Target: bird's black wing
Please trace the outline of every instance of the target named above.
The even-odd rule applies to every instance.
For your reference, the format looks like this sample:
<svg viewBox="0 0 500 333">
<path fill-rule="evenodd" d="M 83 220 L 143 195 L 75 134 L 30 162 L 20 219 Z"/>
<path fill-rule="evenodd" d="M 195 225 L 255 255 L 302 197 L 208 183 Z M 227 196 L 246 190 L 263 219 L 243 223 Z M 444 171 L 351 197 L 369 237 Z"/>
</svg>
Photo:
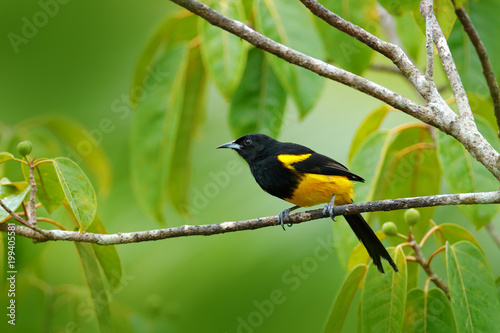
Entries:
<svg viewBox="0 0 500 333">
<path fill-rule="evenodd" d="M 299 172 L 307 173 L 328 175 L 339 176 L 344 176 L 351 180 L 355 181 L 364 182 L 363 178 L 349 171 L 345 166 L 338 162 L 324 155 L 313 152 L 310 157 L 302 161 L 298 162 L 292 164 L 293 168 Z"/>
</svg>

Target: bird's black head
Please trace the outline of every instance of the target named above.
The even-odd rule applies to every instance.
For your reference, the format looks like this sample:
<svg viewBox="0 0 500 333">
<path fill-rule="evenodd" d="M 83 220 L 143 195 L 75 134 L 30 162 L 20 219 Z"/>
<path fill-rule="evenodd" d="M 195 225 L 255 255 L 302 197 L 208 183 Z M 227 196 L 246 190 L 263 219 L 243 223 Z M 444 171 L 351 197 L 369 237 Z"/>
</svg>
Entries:
<svg viewBox="0 0 500 333">
<path fill-rule="evenodd" d="M 261 158 L 267 157 L 265 152 L 267 148 L 278 142 L 274 139 L 266 135 L 262 134 L 249 134 L 241 137 L 235 140 L 222 145 L 216 147 L 217 149 L 222 148 L 232 148 L 249 163 L 253 162 Z"/>
</svg>

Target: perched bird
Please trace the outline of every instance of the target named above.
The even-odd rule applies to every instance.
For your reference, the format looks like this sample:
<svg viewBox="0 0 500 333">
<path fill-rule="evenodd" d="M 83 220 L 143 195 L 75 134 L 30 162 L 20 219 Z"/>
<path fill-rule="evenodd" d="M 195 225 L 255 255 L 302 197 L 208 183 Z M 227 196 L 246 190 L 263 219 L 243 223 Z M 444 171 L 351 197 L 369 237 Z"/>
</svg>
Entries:
<svg viewBox="0 0 500 333">
<path fill-rule="evenodd" d="M 354 196 L 353 189 L 354 185 L 353 181 L 365 182 L 363 178 L 351 172 L 342 164 L 324 155 L 318 153 L 304 146 L 292 143 L 278 141 L 266 135 L 260 134 L 249 134 L 217 147 L 234 149 L 248 164 L 255 179 L 262 189 L 272 195 L 296 205 L 283 211 L 279 215 L 279 220 L 283 228 L 289 217 L 289 213 L 297 208 L 312 206 L 323 203 L 328 203 L 324 209 L 324 213 L 328 212 L 333 220 L 333 206 L 352 203 Z M 357 237 L 363 244 L 379 271 L 384 273 L 381 258 L 386 259 L 397 273 L 398 269 L 391 257 L 371 228 L 360 214 L 344 216 Z"/>
</svg>

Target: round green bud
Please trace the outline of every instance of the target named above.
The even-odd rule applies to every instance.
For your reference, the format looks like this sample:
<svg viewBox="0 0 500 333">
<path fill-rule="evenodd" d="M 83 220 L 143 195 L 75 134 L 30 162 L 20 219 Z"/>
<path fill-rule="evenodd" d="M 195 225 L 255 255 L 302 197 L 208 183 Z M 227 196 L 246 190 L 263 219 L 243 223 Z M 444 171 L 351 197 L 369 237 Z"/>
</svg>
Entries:
<svg viewBox="0 0 500 333">
<path fill-rule="evenodd" d="M 415 225 L 419 220 L 420 219 L 420 215 L 419 211 L 413 208 L 406 210 L 404 214 L 404 218 L 407 224 L 411 226 Z"/>
<path fill-rule="evenodd" d="M 32 145 L 30 141 L 22 141 L 17 145 L 17 149 L 18 153 L 22 156 L 25 156 L 31 153 L 32 149 Z"/>
<path fill-rule="evenodd" d="M 390 236 L 394 236 L 398 233 L 398 229 L 396 224 L 393 222 L 385 222 L 382 226 L 382 230 L 386 235 Z"/>
</svg>

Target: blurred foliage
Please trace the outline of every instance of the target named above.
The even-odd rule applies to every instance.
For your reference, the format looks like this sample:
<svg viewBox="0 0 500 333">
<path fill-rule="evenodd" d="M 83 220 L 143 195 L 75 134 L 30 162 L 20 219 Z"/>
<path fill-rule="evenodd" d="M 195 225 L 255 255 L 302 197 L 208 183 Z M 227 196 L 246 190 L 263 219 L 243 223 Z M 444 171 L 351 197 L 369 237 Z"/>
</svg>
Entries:
<svg viewBox="0 0 500 333">
<path fill-rule="evenodd" d="M 115 73 L 106 76 L 112 87 L 134 77 L 128 94 L 109 89 L 102 104 L 109 117 L 102 112 L 64 112 L 48 117 L 35 109 L 0 120 L 0 196 L 12 210 L 23 211 L 22 202 L 28 198 L 27 166 L 19 167 L 14 148 L 22 140 L 33 141 L 40 216 L 55 220 L 68 229 L 100 233 L 156 228 L 151 219 L 163 224 L 172 220 L 205 223 L 273 214 L 280 210 L 253 185 L 245 168 L 233 161 L 225 162 L 213 152 L 216 142 L 251 132 L 260 132 L 308 145 L 347 153 L 348 123 L 358 123 L 347 159 L 351 169 L 368 180 L 356 186 L 357 201 L 438 194 L 497 190 L 497 181 L 458 142 L 428 126 L 399 118 L 388 106 L 365 103 L 360 96 L 325 82 L 321 77 L 254 48 L 238 38 L 173 5 L 161 9 L 155 4 L 138 27 L 154 24 L 148 17 L 154 16 L 159 23 L 155 32 L 123 32 L 129 21 L 113 7 L 104 12 L 100 33 L 85 31 L 87 38 L 102 44 L 87 49 L 113 47 L 103 34 L 108 30 L 110 18 L 116 15 L 116 35 L 131 45 L 151 36 L 141 52 L 134 44 Z M 468 328 L 493 332 L 500 312 L 498 279 L 499 267 L 489 240 L 477 232 L 498 215 L 498 205 L 463 206 L 451 211 L 446 208 L 419 208 L 420 219 L 409 227 L 401 211 L 366 214 L 372 226 L 391 220 L 400 234 L 375 233 L 394 247 L 389 249 L 401 272 L 381 275 L 370 262 L 367 254 L 344 221 L 334 223 L 332 235 L 328 224 L 309 223 L 283 235 L 270 230 L 229 237 L 175 241 L 117 247 L 76 243 L 77 250 L 64 244 L 36 244 L 17 238 L 17 253 L 24 273 L 18 275 L 17 293 L 19 324 L 24 330 L 44 326 L 46 331 L 191 332 L 195 331 L 332 332 L 468 332 Z M 361 75 L 373 76 L 372 64 L 386 64 L 371 49 L 313 17 L 299 2 L 281 0 L 207 1 L 208 5 L 286 45 Z M 499 150 L 496 121 L 477 57 L 456 18 L 450 1 L 434 1 L 436 12 L 465 83 L 480 132 Z M 398 34 L 407 53 L 423 67 L 425 38 L 417 1 L 378 1 L 394 17 Z M 57 10 L 49 26 L 37 27 L 37 34 L 13 48 L 19 60 L 47 36 L 67 28 L 56 20 L 80 17 L 78 12 L 62 14 L 74 7 L 94 15 L 97 3 L 64 5 L 48 1 L 49 7 L 36 4 L 35 13 Z M 385 38 L 375 0 L 356 0 L 344 2 L 326 1 L 322 4 L 370 32 Z M 494 16 L 500 5 L 493 0 L 463 1 L 491 55 L 500 54 L 496 40 L 500 25 Z M 432 288 L 408 243 L 410 235 L 420 242 L 434 269 L 450 286 L 450 300 L 441 289 Z M 66 103 L 75 107 L 97 97 L 95 77 L 90 77 L 80 98 Z M 377 73 L 388 88 L 414 93 L 393 74 Z M 5 36 L 24 32 L 18 26 L 33 17 L 20 9 L 12 17 L 26 18 L 7 28 Z M 116 4 L 130 9 L 130 17 L 139 17 L 149 6 Z M 6 241 L 1 237 L 2 267 L 7 264 Z M 106 72 L 122 55 L 115 52 L 111 62 L 99 69 Z M 491 57 L 496 76 L 500 75 L 499 57 Z M 37 80 L 28 68 L 24 85 Z M 63 86 L 54 99 L 65 101 Z M 86 52 L 78 52 L 70 61 L 77 62 Z M 10 217 L 0 209 L 0 222 Z M 79 74 L 95 68 L 89 63 Z M 373 110 L 362 115 L 359 109 Z M 117 75 L 125 69 L 125 79 Z M 62 42 L 53 43 L 60 51 Z M 28 103 L 19 97 L 15 103 Z"/>
</svg>

